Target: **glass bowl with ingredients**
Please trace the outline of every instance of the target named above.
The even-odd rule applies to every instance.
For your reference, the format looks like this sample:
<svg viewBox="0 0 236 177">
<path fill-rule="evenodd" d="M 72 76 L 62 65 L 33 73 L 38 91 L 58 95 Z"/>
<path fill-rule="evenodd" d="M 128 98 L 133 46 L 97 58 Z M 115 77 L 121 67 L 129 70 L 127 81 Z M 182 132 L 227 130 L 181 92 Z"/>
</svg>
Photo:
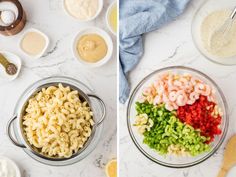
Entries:
<svg viewBox="0 0 236 177">
<path fill-rule="evenodd" d="M 194 43 L 196 47 L 200 52 L 203 55 L 209 60 L 219 64 L 228 65 L 236 65 L 236 38 L 234 37 L 236 34 L 236 17 L 231 21 L 230 17 L 236 5 L 235 1 L 231 0 L 222 1 L 224 0 L 216 1 L 210 0 L 202 4 L 200 8 L 197 11 L 193 19 L 192 24 L 192 36 Z"/>
<path fill-rule="evenodd" d="M 161 165 L 176 168 L 181 168 L 193 166 L 202 162 L 212 156 L 218 150 L 226 135 L 229 123 L 227 104 L 222 91 L 213 80 L 206 75 L 194 69 L 181 66 L 173 66 L 171 67 L 163 68 L 155 71 L 144 78 L 137 86 L 134 90 L 130 98 L 127 109 L 127 123 L 129 132 L 132 139 L 137 148 L 149 159 Z"/>
</svg>

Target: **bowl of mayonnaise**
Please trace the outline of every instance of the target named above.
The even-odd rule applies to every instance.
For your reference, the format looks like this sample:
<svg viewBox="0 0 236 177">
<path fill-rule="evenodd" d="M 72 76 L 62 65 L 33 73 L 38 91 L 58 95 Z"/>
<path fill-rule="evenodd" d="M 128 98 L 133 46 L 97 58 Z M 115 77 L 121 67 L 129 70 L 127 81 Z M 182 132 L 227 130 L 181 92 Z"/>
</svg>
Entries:
<svg viewBox="0 0 236 177">
<path fill-rule="evenodd" d="M 102 10 L 103 6 L 103 0 L 68 0 L 64 0 L 63 6 L 67 14 L 77 20 L 83 22 L 90 21 L 94 19 L 99 15 Z"/>
<path fill-rule="evenodd" d="M 192 36 L 195 46 L 204 57 L 216 63 L 226 65 L 236 65 L 236 37 L 235 39 L 236 31 L 236 21 L 235 18 L 228 31 L 227 37 L 230 40 L 225 41 L 224 37 L 217 39 L 213 39 L 218 36 L 214 35 L 219 31 L 224 24 L 230 17 L 231 13 L 235 6 L 235 0 L 218 0 L 220 1 L 209 0 L 202 4 L 196 13 L 193 19 L 192 24 Z M 217 43 L 222 44 L 219 48 Z"/>
</svg>

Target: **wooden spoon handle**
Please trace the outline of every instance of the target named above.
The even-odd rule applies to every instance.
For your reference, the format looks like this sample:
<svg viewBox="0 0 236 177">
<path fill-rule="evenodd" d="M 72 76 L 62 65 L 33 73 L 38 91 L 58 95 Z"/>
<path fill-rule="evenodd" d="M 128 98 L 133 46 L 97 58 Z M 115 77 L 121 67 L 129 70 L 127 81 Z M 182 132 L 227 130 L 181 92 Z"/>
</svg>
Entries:
<svg viewBox="0 0 236 177">
<path fill-rule="evenodd" d="M 6 68 L 9 64 L 8 60 L 0 53 L 0 64 L 1 64 Z"/>
<path fill-rule="evenodd" d="M 226 176 L 228 172 L 228 170 L 223 167 L 219 170 L 221 171 L 219 172 L 217 177 L 226 177 Z"/>
</svg>

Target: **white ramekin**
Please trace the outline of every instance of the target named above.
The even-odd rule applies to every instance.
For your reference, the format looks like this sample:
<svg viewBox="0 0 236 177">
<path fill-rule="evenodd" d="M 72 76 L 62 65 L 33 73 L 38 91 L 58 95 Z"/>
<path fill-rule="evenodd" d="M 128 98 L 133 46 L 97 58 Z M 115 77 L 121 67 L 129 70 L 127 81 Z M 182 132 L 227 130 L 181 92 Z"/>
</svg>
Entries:
<svg viewBox="0 0 236 177">
<path fill-rule="evenodd" d="M 40 31 L 40 30 L 33 28 L 29 28 L 31 29 L 27 29 L 22 36 L 19 43 L 19 47 L 24 54 L 28 57 L 34 59 L 38 59 L 44 55 L 49 45 L 50 41 L 47 35 Z M 28 32 L 36 32 L 42 35 L 44 38 L 46 42 L 45 46 L 41 53 L 40 53 L 37 55 L 32 55 L 28 54 L 22 49 L 21 44 L 21 43 L 25 36 Z"/>
<path fill-rule="evenodd" d="M 111 59 L 113 51 L 113 43 L 111 38 L 108 33 L 101 29 L 96 27 L 88 27 L 79 31 L 76 35 L 73 40 L 72 51 L 74 56 L 77 60 L 78 61 L 82 64 L 89 67 L 99 67 L 103 65 L 109 61 Z M 99 61 L 95 63 L 93 63 L 87 62 L 82 59 L 81 58 L 78 53 L 76 47 L 77 47 L 77 43 L 80 38 L 86 34 L 97 34 L 101 36 L 105 41 L 107 45 L 108 48 L 107 53 L 105 57 Z"/>
<path fill-rule="evenodd" d="M 96 14 L 92 17 L 88 19 L 82 20 L 83 19 L 79 19 L 70 13 L 65 4 L 65 1 L 67 0 L 63 0 L 63 8 L 67 15 L 78 21 L 82 22 L 86 22 L 94 20 L 97 16 L 98 17 L 101 12 L 103 8 L 104 0 L 98 0 L 99 2 L 99 6 Z"/>
</svg>

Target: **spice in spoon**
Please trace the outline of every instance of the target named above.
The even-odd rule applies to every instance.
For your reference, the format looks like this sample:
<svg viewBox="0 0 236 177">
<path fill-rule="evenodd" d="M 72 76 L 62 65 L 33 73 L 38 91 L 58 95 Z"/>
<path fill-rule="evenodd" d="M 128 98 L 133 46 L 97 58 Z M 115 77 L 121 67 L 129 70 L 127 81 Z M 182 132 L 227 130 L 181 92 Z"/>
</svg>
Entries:
<svg viewBox="0 0 236 177">
<path fill-rule="evenodd" d="M 17 72 L 17 68 L 15 64 L 11 63 L 1 54 L 0 55 L 0 64 L 4 67 L 7 74 L 10 75 L 15 75 Z"/>
</svg>

